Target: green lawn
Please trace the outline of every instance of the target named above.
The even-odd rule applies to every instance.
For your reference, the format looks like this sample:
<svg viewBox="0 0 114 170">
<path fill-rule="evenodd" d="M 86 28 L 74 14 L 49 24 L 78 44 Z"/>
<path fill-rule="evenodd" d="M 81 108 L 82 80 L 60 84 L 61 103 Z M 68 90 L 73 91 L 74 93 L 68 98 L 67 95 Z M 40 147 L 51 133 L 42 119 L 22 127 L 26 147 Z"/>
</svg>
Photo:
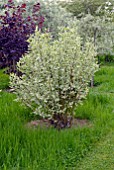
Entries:
<svg viewBox="0 0 114 170">
<path fill-rule="evenodd" d="M 100 156 L 103 151 L 106 156 L 110 155 L 110 148 L 107 143 L 109 138 L 107 134 L 114 130 L 114 65 L 110 65 L 106 66 L 103 66 L 96 74 L 95 78 L 95 82 L 96 86 L 91 89 L 86 101 L 84 101 L 84 104 L 76 109 L 76 117 L 86 118 L 91 122 L 91 126 L 67 129 L 60 131 L 52 128 L 48 129 L 44 128 L 30 129 L 25 126 L 29 120 L 35 118 L 30 114 L 30 110 L 20 104 L 14 101 L 15 95 L 4 90 L 8 87 L 9 78 L 0 71 L 0 89 L 3 89 L 0 93 L 0 170 L 78 170 L 82 167 L 84 169 L 87 164 L 88 170 L 94 170 L 98 164 L 96 166 L 96 159 Z M 105 168 L 105 160 L 105 159 L 99 158 L 100 167 L 102 163 Z M 114 138 L 112 135 L 111 141 L 111 149 L 113 149 L 113 142 Z M 95 160 L 93 159 L 91 166 L 89 165 L 91 161 L 92 155 L 94 159 L 94 154 L 96 154 Z M 110 159 L 109 165 L 108 165 L 106 161 L 106 166 L 109 166 L 114 161 Z M 100 147 L 100 143 L 103 144 L 103 147 L 107 146 L 105 150 Z M 99 149 L 99 148 L 101 148 L 101 153 Z M 106 144 L 105 141 L 105 136 L 106 138 Z"/>
</svg>

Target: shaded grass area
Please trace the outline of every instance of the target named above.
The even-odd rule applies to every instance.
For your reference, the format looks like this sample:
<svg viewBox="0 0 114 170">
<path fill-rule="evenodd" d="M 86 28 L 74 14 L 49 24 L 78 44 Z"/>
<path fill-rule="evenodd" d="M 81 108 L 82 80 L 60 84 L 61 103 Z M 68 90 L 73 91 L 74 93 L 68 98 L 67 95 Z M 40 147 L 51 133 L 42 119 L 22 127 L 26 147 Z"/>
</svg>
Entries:
<svg viewBox="0 0 114 170">
<path fill-rule="evenodd" d="M 75 170 L 77 166 L 83 159 L 88 152 L 92 150 L 105 135 L 114 128 L 114 94 L 109 92 L 114 90 L 113 82 L 114 83 L 114 66 L 103 66 L 97 74 L 94 81 L 99 83 L 99 85 L 92 89 L 91 89 L 86 101 L 84 101 L 84 104 L 76 109 L 76 117 L 89 119 L 91 122 L 91 127 L 82 127 L 67 129 L 61 131 L 51 128 L 48 129 L 44 128 L 30 129 L 25 126 L 27 121 L 32 117 L 30 114 L 30 110 L 19 104 L 14 101 L 15 95 L 4 91 L 0 92 L 0 169 L 3 170 L 71 170 Z M 2 74 L 2 77 L 0 77 L 0 81 L 1 89 L 5 89 L 8 85 L 8 76 L 5 80 L 5 75 Z"/>
<path fill-rule="evenodd" d="M 8 88 L 9 82 L 9 76 L 6 74 L 4 74 L 4 70 L 0 70 L 0 90 L 3 89 L 4 89 Z"/>
</svg>

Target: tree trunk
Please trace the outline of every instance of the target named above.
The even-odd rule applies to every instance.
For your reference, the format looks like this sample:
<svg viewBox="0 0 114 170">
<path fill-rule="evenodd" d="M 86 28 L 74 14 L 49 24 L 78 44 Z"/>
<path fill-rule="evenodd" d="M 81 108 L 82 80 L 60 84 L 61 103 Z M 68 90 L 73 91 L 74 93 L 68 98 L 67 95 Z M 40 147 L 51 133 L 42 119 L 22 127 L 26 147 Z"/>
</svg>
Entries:
<svg viewBox="0 0 114 170">
<path fill-rule="evenodd" d="M 90 82 L 90 87 L 94 87 L 94 76 L 92 76 L 92 78 Z"/>
<path fill-rule="evenodd" d="M 65 128 L 70 128 L 71 127 L 73 118 L 71 117 L 69 117 L 65 114 L 54 114 L 51 120 L 50 121 L 50 122 L 53 126 L 59 130 Z"/>
</svg>

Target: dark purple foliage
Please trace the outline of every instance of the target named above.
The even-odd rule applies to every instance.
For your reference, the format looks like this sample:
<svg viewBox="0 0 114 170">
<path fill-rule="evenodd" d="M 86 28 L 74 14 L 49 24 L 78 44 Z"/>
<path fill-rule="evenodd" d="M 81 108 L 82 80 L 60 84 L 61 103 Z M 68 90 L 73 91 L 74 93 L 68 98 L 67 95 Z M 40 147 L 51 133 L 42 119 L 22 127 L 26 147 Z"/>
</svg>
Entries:
<svg viewBox="0 0 114 170">
<path fill-rule="evenodd" d="M 26 5 L 25 3 L 20 5 L 21 6 L 15 6 L 13 0 L 9 0 L 7 4 L 3 5 L 6 10 L 4 14 L 0 16 L 0 67 L 2 68 L 7 67 L 9 68 L 9 72 L 15 72 L 16 70 L 16 64 L 22 56 L 23 55 L 28 52 L 28 48 L 29 42 L 28 44 L 27 40 L 29 37 L 31 33 L 32 35 L 35 31 L 37 25 L 40 30 L 42 28 L 44 20 L 44 17 L 40 16 L 39 11 L 40 13 L 40 4 L 38 3 L 34 5 L 33 4 L 32 16 L 30 17 L 31 16 L 24 17 L 24 15 L 26 12 Z"/>
</svg>

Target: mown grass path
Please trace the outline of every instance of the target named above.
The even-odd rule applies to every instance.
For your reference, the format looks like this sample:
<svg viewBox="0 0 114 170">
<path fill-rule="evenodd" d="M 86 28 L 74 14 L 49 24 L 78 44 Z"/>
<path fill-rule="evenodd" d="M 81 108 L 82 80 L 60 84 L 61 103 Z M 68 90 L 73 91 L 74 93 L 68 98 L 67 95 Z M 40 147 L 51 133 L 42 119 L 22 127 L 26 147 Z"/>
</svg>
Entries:
<svg viewBox="0 0 114 170">
<path fill-rule="evenodd" d="M 76 169 L 77 170 L 114 170 L 114 127 L 112 127 L 112 128 L 109 132 L 107 136 L 106 136 L 97 143 L 95 148 L 90 152 L 86 155 L 86 156 L 79 164 Z M 102 83 L 98 86 L 97 90 L 102 94 L 106 95 L 106 94 L 112 98 L 112 101 L 114 101 L 114 67 L 107 67 L 104 69 L 100 69 L 102 70 L 98 73 L 99 75 L 97 78 L 96 76 L 96 82 Z M 112 102 L 112 106 L 113 110 L 112 114 L 114 114 L 114 105 Z M 101 72 L 101 76 L 100 76 L 100 72 Z M 112 121 L 114 121 L 113 119 Z"/>
<path fill-rule="evenodd" d="M 86 157 L 80 164 L 80 166 L 76 169 L 81 170 L 114 170 L 114 131 L 110 133 L 104 138 L 105 139 L 99 142 L 97 147 L 91 152 Z"/>
</svg>

